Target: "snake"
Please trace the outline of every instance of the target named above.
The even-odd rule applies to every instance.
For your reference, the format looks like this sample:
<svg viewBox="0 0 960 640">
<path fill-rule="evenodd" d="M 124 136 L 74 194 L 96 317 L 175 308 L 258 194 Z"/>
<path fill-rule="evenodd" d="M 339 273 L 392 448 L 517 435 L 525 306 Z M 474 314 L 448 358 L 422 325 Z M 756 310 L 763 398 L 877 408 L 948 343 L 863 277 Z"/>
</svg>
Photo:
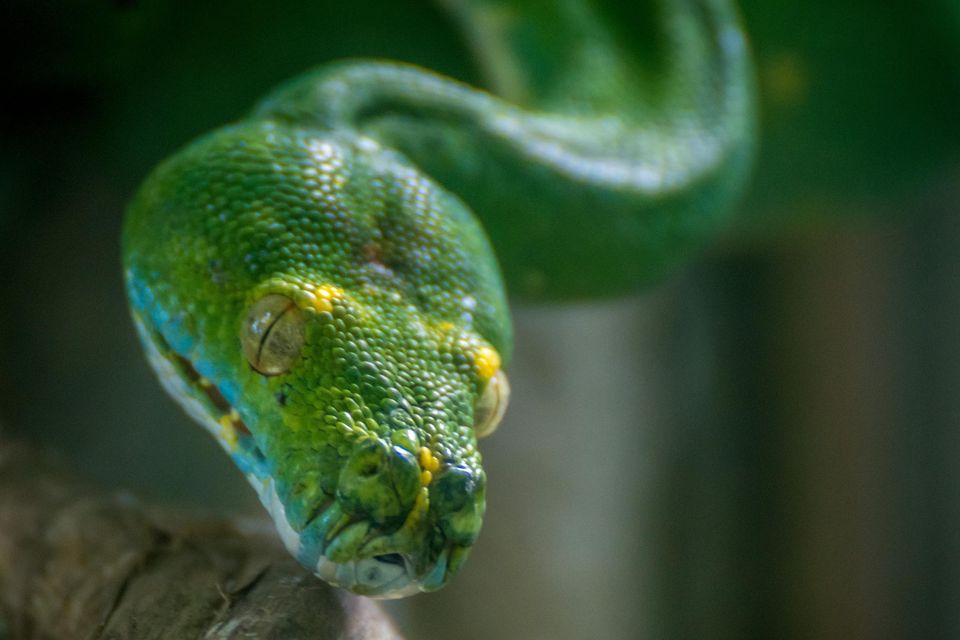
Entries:
<svg viewBox="0 0 960 640">
<path fill-rule="evenodd" d="M 477 441 L 493 432 L 507 409 L 513 336 L 507 294 L 521 299 L 558 300 L 620 295 L 656 280 L 721 229 L 748 171 L 753 150 L 753 77 L 746 39 L 735 8 L 726 0 L 661 0 L 622 6 L 577 0 L 444 0 L 441 5 L 462 32 L 485 79 L 482 89 L 407 63 L 358 59 L 330 62 L 278 86 L 239 120 L 193 140 L 155 168 L 136 191 L 125 215 L 122 238 L 124 280 L 131 313 L 149 362 L 166 391 L 215 438 L 258 494 L 286 548 L 302 565 L 332 585 L 372 598 L 397 598 L 441 588 L 462 568 L 481 531 L 488 486 Z"/>
</svg>

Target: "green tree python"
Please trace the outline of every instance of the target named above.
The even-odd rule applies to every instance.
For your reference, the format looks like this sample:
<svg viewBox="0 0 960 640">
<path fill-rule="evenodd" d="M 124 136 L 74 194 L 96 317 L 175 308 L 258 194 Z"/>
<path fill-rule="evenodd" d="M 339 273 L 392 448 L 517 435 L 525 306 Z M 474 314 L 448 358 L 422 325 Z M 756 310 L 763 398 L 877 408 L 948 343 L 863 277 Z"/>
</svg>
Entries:
<svg viewBox="0 0 960 640">
<path fill-rule="evenodd" d="M 329 64 L 282 85 L 242 120 L 201 137 L 158 166 L 139 189 L 127 212 L 123 236 L 125 280 L 133 317 L 150 362 L 168 392 L 215 437 L 255 488 L 289 551 L 321 579 L 359 594 L 387 599 L 440 588 L 461 568 L 480 532 L 487 484 L 476 439 L 493 432 L 506 407 L 512 336 L 506 294 L 544 299 L 611 295 L 637 289 L 682 259 L 720 228 L 747 170 L 752 150 L 753 92 L 748 49 L 734 9 L 726 0 L 669 0 L 612 7 L 584 1 L 447 0 L 444 5 L 462 28 L 488 78 L 490 93 L 403 63 L 353 60 Z"/>
</svg>

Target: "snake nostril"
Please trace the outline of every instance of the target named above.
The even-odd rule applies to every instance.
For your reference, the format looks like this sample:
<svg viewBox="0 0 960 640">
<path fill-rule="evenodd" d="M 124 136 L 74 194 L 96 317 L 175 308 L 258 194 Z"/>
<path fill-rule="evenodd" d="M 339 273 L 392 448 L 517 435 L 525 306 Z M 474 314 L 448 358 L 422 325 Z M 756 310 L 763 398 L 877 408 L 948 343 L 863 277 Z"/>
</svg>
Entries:
<svg viewBox="0 0 960 640">
<path fill-rule="evenodd" d="M 396 553 L 390 553 L 386 554 L 374 556 L 374 559 L 382 563 L 402 566 L 405 564 L 403 558 L 400 554 Z"/>
</svg>

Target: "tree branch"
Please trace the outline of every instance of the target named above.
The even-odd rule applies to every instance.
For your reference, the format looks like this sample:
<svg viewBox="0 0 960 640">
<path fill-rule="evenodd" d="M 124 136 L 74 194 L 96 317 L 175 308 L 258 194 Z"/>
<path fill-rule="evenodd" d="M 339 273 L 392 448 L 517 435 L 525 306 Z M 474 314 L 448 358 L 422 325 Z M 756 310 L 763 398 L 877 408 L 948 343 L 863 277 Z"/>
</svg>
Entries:
<svg viewBox="0 0 960 640">
<path fill-rule="evenodd" d="M 352 596 L 331 587 L 305 572 L 272 538 L 241 531 L 229 523 L 163 512 L 145 507 L 128 495 L 106 494 L 71 475 L 49 457 L 23 444 L 0 439 L 0 639 L 215 639 L 225 638 L 376 640 L 401 637 L 375 602 Z"/>
</svg>

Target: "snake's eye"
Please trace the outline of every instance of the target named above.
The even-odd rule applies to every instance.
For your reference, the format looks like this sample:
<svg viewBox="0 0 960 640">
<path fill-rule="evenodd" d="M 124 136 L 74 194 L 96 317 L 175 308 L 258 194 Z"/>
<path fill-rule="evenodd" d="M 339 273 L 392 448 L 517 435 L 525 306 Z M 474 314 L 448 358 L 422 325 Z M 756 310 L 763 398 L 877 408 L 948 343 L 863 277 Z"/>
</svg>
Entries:
<svg viewBox="0 0 960 640">
<path fill-rule="evenodd" d="M 476 404 L 474 411 L 474 428 L 478 438 L 486 437 L 494 432 L 499 424 L 507 408 L 510 393 L 510 389 L 507 377 L 503 371 L 499 370 L 491 377 Z"/>
<path fill-rule="evenodd" d="M 244 353 L 251 367 L 260 373 L 267 376 L 279 375 L 288 371 L 296 360 L 304 343 L 304 319 L 301 311 L 292 300 L 280 294 L 269 294 L 254 303 L 248 312 L 242 328 L 241 337 Z"/>
</svg>

